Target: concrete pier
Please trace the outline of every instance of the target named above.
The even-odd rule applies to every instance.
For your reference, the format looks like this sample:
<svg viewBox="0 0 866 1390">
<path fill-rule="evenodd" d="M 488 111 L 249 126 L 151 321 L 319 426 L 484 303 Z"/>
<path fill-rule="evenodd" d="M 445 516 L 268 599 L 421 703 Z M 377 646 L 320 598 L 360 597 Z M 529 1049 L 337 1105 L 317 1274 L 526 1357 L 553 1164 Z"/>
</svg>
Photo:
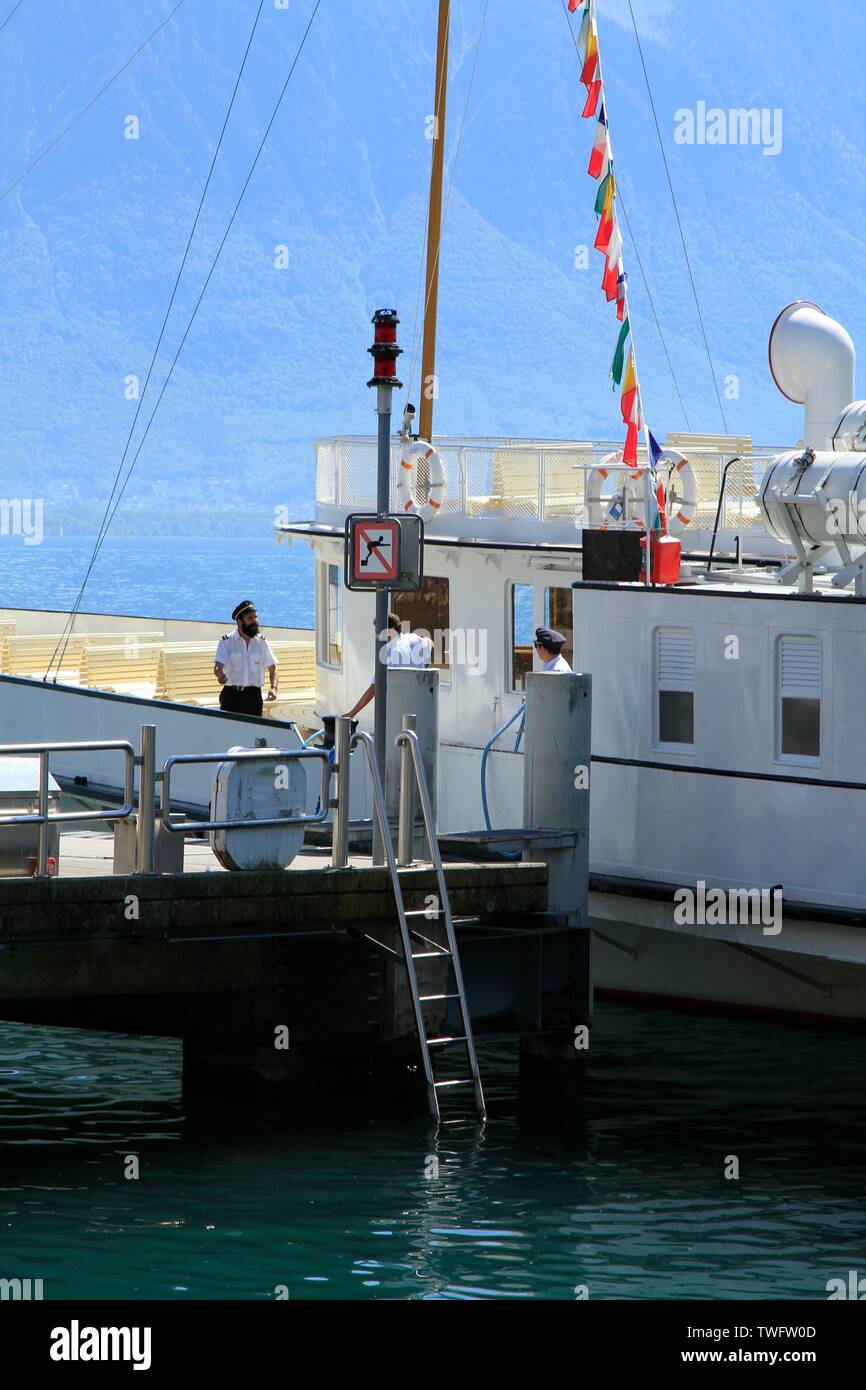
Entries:
<svg viewBox="0 0 866 1390">
<path fill-rule="evenodd" d="M 194 872 L 172 875 L 0 880 L 0 1017 L 7 1020 L 182 1038 L 184 1093 L 250 1099 L 263 1093 L 326 1106 L 367 1100 L 378 1085 L 398 1080 L 423 1103 L 418 1047 L 403 964 L 387 952 L 397 946 L 393 895 L 386 870 L 365 864 L 334 871 L 318 856 L 304 854 L 289 871 L 249 874 Z M 547 914 L 547 867 L 532 863 L 488 864 L 452 863 L 445 870 L 454 916 L 471 919 L 456 927 L 475 1033 L 564 1036 L 579 1019 L 585 969 L 579 934 Z M 431 869 L 407 869 L 400 873 L 408 908 L 426 908 L 437 889 Z M 423 983 L 438 988 L 442 962 L 430 961 Z M 191 844 L 188 855 L 210 855 L 206 845 Z M 80 837 L 94 855 L 100 837 Z M 103 856 L 110 863 L 110 837 Z"/>
</svg>

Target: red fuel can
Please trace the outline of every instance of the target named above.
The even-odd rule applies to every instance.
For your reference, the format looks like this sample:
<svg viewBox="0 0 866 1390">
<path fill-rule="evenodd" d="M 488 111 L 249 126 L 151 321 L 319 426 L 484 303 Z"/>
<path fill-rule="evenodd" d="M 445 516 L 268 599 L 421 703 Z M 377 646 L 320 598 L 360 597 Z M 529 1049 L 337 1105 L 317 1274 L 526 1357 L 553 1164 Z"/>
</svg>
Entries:
<svg viewBox="0 0 866 1390">
<path fill-rule="evenodd" d="M 651 583 L 656 584 L 674 584 L 679 582 L 681 571 L 681 544 L 678 539 L 666 535 L 662 536 L 653 536 L 651 540 Z M 641 577 L 645 579 L 645 559 L 642 559 Z M 641 546 L 645 557 L 645 537 L 641 538 Z"/>
</svg>

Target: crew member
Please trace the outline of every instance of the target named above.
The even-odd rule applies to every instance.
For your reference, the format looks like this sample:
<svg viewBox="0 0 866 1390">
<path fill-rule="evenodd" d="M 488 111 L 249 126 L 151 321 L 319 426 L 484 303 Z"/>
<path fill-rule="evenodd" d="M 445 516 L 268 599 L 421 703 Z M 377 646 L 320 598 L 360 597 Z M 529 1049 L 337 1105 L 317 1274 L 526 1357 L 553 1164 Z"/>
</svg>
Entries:
<svg viewBox="0 0 866 1390">
<path fill-rule="evenodd" d="M 541 663 L 541 670 L 545 672 L 564 673 L 570 673 L 573 669 L 561 654 L 567 639 L 561 634 L 546 627 L 539 627 L 535 633 L 535 641 L 534 645 Z"/>
<path fill-rule="evenodd" d="M 220 707 L 225 711 L 260 716 L 263 712 L 262 688 L 266 671 L 269 678 L 268 702 L 275 700 L 277 693 L 277 662 L 266 638 L 260 634 L 256 610 L 252 600 L 242 600 L 231 613 L 236 625 L 235 631 L 220 638 L 214 659 L 214 674 L 221 687 L 219 699 Z"/>
<path fill-rule="evenodd" d="M 390 667 L 410 667 L 420 669 L 429 665 L 432 648 L 430 640 L 417 633 L 402 634 L 400 617 L 391 612 L 388 617 L 388 638 L 386 648 L 386 664 Z M 344 717 L 352 719 L 375 698 L 375 679 L 352 708 Z"/>
</svg>

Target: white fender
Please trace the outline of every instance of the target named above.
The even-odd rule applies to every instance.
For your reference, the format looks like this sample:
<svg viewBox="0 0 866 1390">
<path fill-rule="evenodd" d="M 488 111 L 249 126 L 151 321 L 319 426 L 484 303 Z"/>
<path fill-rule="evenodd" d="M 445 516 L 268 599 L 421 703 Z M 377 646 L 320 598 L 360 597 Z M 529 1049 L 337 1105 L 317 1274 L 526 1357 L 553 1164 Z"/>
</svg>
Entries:
<svg viewBox="0 0 866 1390">
<path fill-rule="evenodd" d="M 396 492 L 398 509 L 405 513 L 417 513 L 425 523 L 437 516 L 445 496 L 445 472 L 440 456 L 433 446 L 425 441 L 418 440 L 405 447 L 399 463 Z M 419 507 L 413 495 L 413 486 L 418 462 L 423 459 L 427 464 L 429 483 L 428 500 Z"/>
</svg>

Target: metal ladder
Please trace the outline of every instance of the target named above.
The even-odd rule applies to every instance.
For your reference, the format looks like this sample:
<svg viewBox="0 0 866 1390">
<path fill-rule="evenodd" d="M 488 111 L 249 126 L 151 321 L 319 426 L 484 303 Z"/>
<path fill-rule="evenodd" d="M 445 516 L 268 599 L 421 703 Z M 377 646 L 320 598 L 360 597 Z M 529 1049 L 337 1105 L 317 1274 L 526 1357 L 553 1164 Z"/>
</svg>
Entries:
<svg viewBox="0 0 866 1390">
<path fill-rule="evenodd" d="M 385 798 L 372 737 L 364 732 L 355 732 L 350 747 L 361 745 L 365 750 L 373 793 L 375 813 L 393 889 L 399 924 L 402 953 L 392 951 L 370 937 L 372 944 L 401 959 L 405 965 L 426 1080 L 429 1109 L 435 1120 L 440 1120 L 439 1091 L 472 1087 L 476 1115 L 483 1121 L 486 1112 L 449 898 L 435 828 L 431 803 L 416 733 L 405 728 L 397 737 L 396 744 L 408 750 L 415 785 L 419 794 L 431 863 L 436 872 L 439 904 L 437 922 L 444 922 L 445 943 L 436 942 L 409 925 L 409 918 L 425 917 L 430 920 L 428 909 L 406 909 L 386 812 Z M 420 993 L 415 961 L 437 958 L 448 959 L 454 980 L 454 989 L 435 993 Z M 424 1004 L 458 1001 L 461 1030 L 453 1035 L 431 1036 L 428 1030 Z M 464 1046 L 470 1074 L 468 1078 L 436 1079 L 432 1053 L 451 1046 Z M 414 949 L 413 942 L 422 946 L 421 950 Z M 413 827 L 410 818 L 409 833 L 411 837 Z"/>
</svg>

